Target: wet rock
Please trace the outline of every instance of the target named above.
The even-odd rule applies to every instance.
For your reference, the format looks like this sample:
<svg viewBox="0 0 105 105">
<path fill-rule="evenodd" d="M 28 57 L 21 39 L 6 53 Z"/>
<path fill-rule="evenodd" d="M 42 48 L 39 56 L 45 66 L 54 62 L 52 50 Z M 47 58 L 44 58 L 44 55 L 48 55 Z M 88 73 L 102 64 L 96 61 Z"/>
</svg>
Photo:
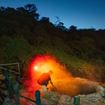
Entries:
<svg viewBox="0 0 105 105">
<path fill-rule="evenodd" d="M 61 95 L 55 92 L 48 92 L 47 94 L 47 91 L 44 97 L 42 97 L 41 101 L 42 99 L 42 105 L 73 105 L 73 97 L 71 100 L 71 97 L 66 95 Z M 92 93 L 94 94 L 83 95 L 79 95 L 80 99 L 80 105 L 105 105 L 105 98 L 103 98 L 103 96 L 99 93 Z"/>
<path fill-rule="evenodd" d="M 56 105 L 72 105 L 72 100 L 70 96 L 65 95 L 61 95 L 59 101 L 58 99 L 58 104 Z"/>
<path fill-rule="evenodd" d="M 98 93 L 93 93 L 95 94 L 85 95 L 81 95 L 80 98 L 80 105 L 105 105 L 105 98 L 104 98 Z"/>
<path fill-rule="evenodd" d="M 14 100 L 7 97 L 6 97 L 2 105 L 16 105 L 15 101 Z"/>
<path fill-rule="evenodd" d="M 42 100 L 42 105 L 57 105 L 58 103 L 58 99 L 59 101 L 60 95 L 58 93 L 54 92 L 46 92 L 44 96 L 43 96 L 41 100 Z"/>
</svg>

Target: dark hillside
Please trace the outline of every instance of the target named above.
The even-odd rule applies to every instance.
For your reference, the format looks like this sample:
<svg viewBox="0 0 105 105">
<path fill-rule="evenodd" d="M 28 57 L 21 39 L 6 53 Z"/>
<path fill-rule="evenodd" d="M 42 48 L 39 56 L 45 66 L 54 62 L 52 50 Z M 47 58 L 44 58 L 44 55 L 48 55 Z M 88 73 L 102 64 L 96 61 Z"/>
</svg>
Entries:
<svg viewBox="0 0 105 105">
<path fill-rule="evenodd" d="M 85 29 L 78 30 L 74 25 L 70 29 L 66 29 L 64 25 L 60 23 L 56 25 L 50 22 L 50 20 L 48 17 L 44 17 L 41 19 L 39 19 L 39 14 L 37 13 L 37 9 L 35 5 L 31 4 L 33 5 L 28 4 L 27 6 L 16 8 L 18 9 L 8 7 L 8 8 L 1 7 L 0 10 L 0 63 L 18 62 L 23 63 L 27 63 L 27 62 L 33 55 L 38 54 L 48 53 L 52 54 L 58 58 L 63 64 L 67 66 L 70 71 L 75 75 L 83 76 L 84 77 L 99 81 L 105 81 L 105 75 L 104 77 L 105 71 L 105 64 L 104 66 L 105 60 L 105 30 Z"/>
</svg>

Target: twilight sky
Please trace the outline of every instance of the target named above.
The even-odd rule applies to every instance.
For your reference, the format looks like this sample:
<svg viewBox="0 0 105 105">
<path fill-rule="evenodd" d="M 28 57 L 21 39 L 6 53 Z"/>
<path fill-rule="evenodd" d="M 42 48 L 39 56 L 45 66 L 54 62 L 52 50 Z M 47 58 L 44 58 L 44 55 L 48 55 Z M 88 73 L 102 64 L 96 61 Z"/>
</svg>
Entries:
<svg viewBox="0 0 105 105">
<path fill-rule="evenodd" d="M 38 12 L 42 18 L 42 16 L 49 17 L 50 17 L 50 20 L 54 23 L 57 21 L 56 17 L 58 17 L 60 18 L 60 22 L 61 20 L 67 28 L 68 27 L 72 25 L 76 25 L 79 28 L 90 28 L 105 29 L 105 0 L 0 0 L 0 6 L 3 6 L 8 7 L 6 6 L 13 7 L 20 7 L 25 5 L 26 4 L 31 3 L 36 4 L 37 9 L 38 7 Z"/>
</svg>

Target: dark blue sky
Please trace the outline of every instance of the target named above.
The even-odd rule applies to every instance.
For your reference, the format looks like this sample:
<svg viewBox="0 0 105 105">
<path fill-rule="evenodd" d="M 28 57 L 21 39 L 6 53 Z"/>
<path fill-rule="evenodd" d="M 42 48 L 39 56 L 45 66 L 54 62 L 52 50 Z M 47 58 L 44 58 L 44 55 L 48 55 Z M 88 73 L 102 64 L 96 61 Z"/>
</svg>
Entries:
<svg viewBox="0 0 105 105">
<path fill-rule="evenodd" d="M 50 19 L 53 23 L 57 21 L 56 17 L 59 17 L 61 21 L 65 24 L 66 27 L 69 27 L 71 25 L 75 25 L 79 28 L 94 28 L 101 29 L 99 28 L 105 29 L 105 0 L 0 0 L 0 6 L 4 6 L 19 7 L 29 3 L 35 3 L 38 9 L 38 13 L 42 16 L 50 17 Z"/>
</svg>

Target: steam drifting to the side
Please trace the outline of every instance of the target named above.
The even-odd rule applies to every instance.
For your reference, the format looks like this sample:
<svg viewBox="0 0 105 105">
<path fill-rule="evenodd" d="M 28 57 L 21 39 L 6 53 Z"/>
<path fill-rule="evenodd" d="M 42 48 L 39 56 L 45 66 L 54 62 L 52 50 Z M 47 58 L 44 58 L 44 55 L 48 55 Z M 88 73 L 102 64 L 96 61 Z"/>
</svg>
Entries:
<svg viewBox="0 0 105 105">
<path fill-rule="evenodd" d="M 74 96 L 80 94 L 88 94 L 94 92 L 96 92 L 97 88 L 100 85 L 96 82 L 95 82 L 82 78 L 77 77 L 73 77 L 70 72 L 66 69 L 66 67 L 59 63 L 59 62 L 54 56 L 45 54 L 46 55 L 39 55 L 34 58 L 33 59 L 30 65 L 29 70 L 29 74 L 28 74 L 30 78 L 27 82 L 25 80 L 25 84 L 29 84 L 28 89 L 31 91 L 35 91 L 39 89 L 39 90 L 41 89 L 41 85 L 39 85 L 37 81 L 42 74 L 44 73 L 48 73 L 50 74 L 51 82 L 53 83 L 53 87 L 50 81 L 47 86 L 48 90 L 54 91 L 53 90 L 63 94 L 66 94 L 70 96 Z"/>
</svg>

